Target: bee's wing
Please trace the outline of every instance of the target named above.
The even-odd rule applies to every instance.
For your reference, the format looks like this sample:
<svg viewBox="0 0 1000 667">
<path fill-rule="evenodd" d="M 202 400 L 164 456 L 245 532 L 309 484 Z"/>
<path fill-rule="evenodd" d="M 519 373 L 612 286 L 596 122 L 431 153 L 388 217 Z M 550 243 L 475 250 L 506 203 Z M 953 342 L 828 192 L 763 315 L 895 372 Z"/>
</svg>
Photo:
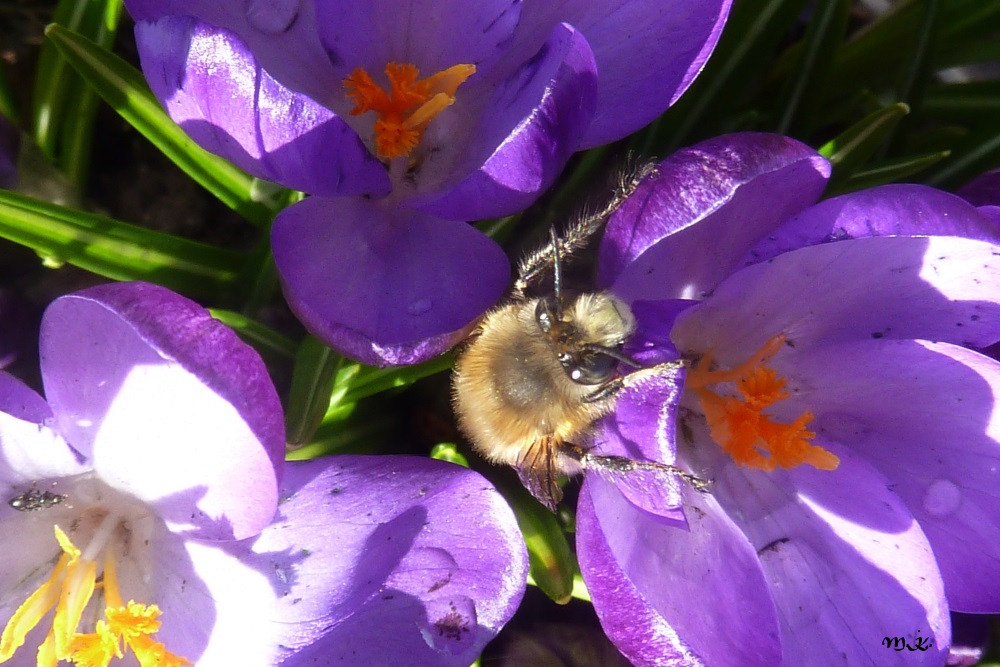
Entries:
<svg viewBox="0 0 1000 667">
<path fill-rule="evenodd" d="M 522 483 L 529 492 L 552 512 L 556 512 L 556 508 L 563 495 L 561 489 L 557 483 L 558 469 L 556 463 L 558 454 L 555 441 L 550 437 L 543 437 L 532 443 L 522 455 L 516 468 L 519 477 Z"/>
</svg>

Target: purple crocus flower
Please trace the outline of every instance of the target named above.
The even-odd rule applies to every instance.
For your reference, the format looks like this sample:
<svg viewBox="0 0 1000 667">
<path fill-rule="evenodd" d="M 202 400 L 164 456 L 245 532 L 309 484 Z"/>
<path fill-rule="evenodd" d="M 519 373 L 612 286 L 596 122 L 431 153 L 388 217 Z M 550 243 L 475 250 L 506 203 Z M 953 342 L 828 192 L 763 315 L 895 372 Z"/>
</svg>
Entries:
<svg viewBox="0 0 1000 667">
<path fill-rule="evenodd" d="M 40 339 L 45 399 L 9 375 L 0 373 L 0 489 L 5 495 L 0 521 L 5 538 L 0 590 L 0 661 L 15 665 L 54 665 L 62 659 L 83 666 L 107 665 L 113 657 L 159 665 L 389 664 L 468 665 L 514 611 L 525 586 L 526 554 L 512 514 L 498 493 L 474 472 L 435 461 L 406 457 L 339 457 L 288 465 L 280 482 L 284 449 L 283 419 L 278 398 L 259 356 L 198 305 L 155 285 L 133 283 L 102 286 L 57 299 L 44 314 Z M 458 517 L 477 516 L 474 526 Z"/>
<path fill-rule="evenodd" d="M 1000 227 L 1000 168 L 986 172 L 979 176 L 958 191 L 958 195 L 978 207 L 979 211 L 994 220 L 996 224 Z"/>
<path fill-rule="evenodd" d="M 732 0 L 617 0 L 611 3 L 492 0 L 470 3 L 453 0 L 273 1 L 128 0 L 146 79 L 173 118 L 200 144 L 258 176 L 314 195 L 278 214 L 271 233 L 274 257 L 289 305 L 312 333 L 350 357 L 377 365 L 414 363 L 448 349 L 508 287 L 510 265 L 498 246 L 466 221 L 511 214 L 527 207 L 551 184 L 573 151 L 618 139 L 648 123 L 677 99 L 697 74 L 717 40 Z"/>
<path fill-rule="evenodd" d="M 627 390 L 597 435 L 597 444 L 607 452 L 677 464 L 712 484 L 704 494 L 675 479 L 655 488 L 589 475 L 580 493 L 577 547 L 581 570 L 604 628 L 621 651 L 637 665 L 944 664 L 951 642 L 949 610 L 976 613 L 1000 612 L 1000 439 L 995 397 L 1000 389 L 1000 364 L 972 350 L 1000 340 L 1000 250 L 996 228 L 983 213 L 956 196 L 918 185 L 890 185 L 817 202 L 829 173 L 829 164 L 813 151 L 787 137 L 741 133 L 704 142 L 666 160 L 611 219 L 599 253 L 599 282 L 632 304 L 639 324 L 631 353 L 648 363 L 682 357 L 691 361 L 688 369 L 650 375 Z"/>
</svg>

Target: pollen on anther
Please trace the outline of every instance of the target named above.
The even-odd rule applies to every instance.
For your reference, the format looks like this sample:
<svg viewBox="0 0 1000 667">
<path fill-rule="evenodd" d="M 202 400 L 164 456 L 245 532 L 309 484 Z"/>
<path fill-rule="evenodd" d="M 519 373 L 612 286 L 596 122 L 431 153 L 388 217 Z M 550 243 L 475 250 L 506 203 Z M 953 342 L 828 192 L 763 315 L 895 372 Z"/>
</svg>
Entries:
<svg viewBox="0 0 1000 667">
<path fill-rule="evenodd" d="M 445 109 L 454 104 L 457 88 L 475 72 L 475 66 L 470 64 L 455 65 L 420 80 L 418 68 L 412 64 L 391 62 L 386 65 L 384 72 L 389 85 L 387 90 L 374 81 L 370 74 L 362 68 L 356 68 L 342 81 L 347 95 L 354 104 L 352 116 L 374 111 L 377 117 L 373 127 L 375 152 L 383 161 L 409 156 L 418 145 L 428 124 Z"/>
<path fill-rule="evenodd" d="M 791 423 L 777 422 L 762 411 L 776 403 L 788 398 L 787 380 L 765 364 L 780 350 L 784 342 L 784 335 L 779 335 L 770 340 L 744 363 L 728 370 L 711 369 L 713 354 L 709 352 L 690 370 L 687 384 L 698 397 L 712 437 L 738 464 L 761 469 L 790 468 L 805 464 L 824 470 L 834 470 L 840 463 L 835 455 L 811 443 L 817 433 L 808 429 L 814 415 L 807 410 Z M 726 383 L 734 385 L 735 395 L 721 395 L 709 387 Z"/>
</svg>

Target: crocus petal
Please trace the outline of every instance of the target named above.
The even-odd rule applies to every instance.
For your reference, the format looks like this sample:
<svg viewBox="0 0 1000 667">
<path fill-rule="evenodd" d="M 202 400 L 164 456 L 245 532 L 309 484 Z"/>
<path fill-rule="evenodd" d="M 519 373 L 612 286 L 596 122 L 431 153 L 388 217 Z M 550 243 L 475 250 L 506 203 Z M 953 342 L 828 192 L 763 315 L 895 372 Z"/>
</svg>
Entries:
<svg viewBox="0 0 1000 667">
<path fill-rule="evenodd" d="M 342 456 L 331 459 L 289 464 L 284 489 L 287 499 L 281 505 L 281 517 L 258 537 L 254 547 L 279 596 L 275 620 L 288 630 L 282 642 L 288 651 L 282 665 L 341 664 L 345 665 L 410 664 L 466 667 L 512 615 L 523 593 L 527 568 L 526 551 L 513 514 L 501 496 L 476 473 L 456 466 L 420 458 Z"/>
<path fill-rule="evenodd" d="M 214 0 L 210 3 L 199 0 L 126 0 L 125 6 L 137 24 L 152 23 L 167 17 L 194 17 L 197 21 L 235 34 L 255 54 L 263 68 L 284 85 L 315 100 L 321 100 L 340 85 L 340 77 L 327 59 L 319 40 L 313 3 L 299 0 Z M 179 51 L 177 57 L 183 57 L 184 49 Z"/>
<path fill-rule="evenodd" d="M 6 373 L 0 373 L 0 411 L 14 417 L 35 423 L 41 424 L 52 417 L 52 411 L 45 399 L 18 379 Z"/>
<path fill-rule="evenodd" d="M 157 506 L 160 514 L 173 521 L 196 526 L 202 538 L 237 538 L 255 534 L 272 519 L 277 499 L 277 476 L 284 454 L 283 412 L 267 372 L 258 354 L 198 305 L 163 288 L 143 283 L 125 283 L 95 287 L 56 300 L 44 314 L 40 337 L 42 376 L 60 430 L 75 448 L 91 459 L 103 481 Z"/>
<path fill-rule="evenodd" d="M 994 244 L 954 237 L 872 237 L 806 247 L 745 268 L 720 284 L 709 300 L 682 313 L 671 335 L 680 350 L 689 351 L 715 349 L 717 359 L 724 364 L 740 364 L 773 336 L 784 333 L 788 345 L 798 351 L 831 342 L 874 338 L 926 338 L 981 348 L 996 341 L 1000 332 L 1000 256 Z"/>
<path fill-rule="evenodd" d="M 733 270 L 754 242 L 817 200 L 831 171 L 828 162 L 809 147 L 779 135 L 745 133 L 716 138 L 677 152 L 662 162 L 654 175 L 646 179 L 610 220 L 599 250 L 598 284 L 629 300 L 644 299 L 699 298 Z M 783 194 L 779 199 L 773 195 L 776 190 Z"/>
<path fill-rule="evenodd" d="M 0 628 L 4 627 L 18 608 L 51 574 L 53 565 L 61 552 L 54 536 L 52 520 L 42 520 L 31 513 L 12 510 L 4 501 L 0 507 L 0 529 L 6 537 L 16 536 L 16 548 L 8 548 L 0 562 L 0 589 L 5 593 L 0 599 Z M 35 648 L 43 641 L 48 627 L 40 632 L 29 634 L 25 642 L 25 647 L 19 650 L 11 665 L 35 665 Z M 54 510 L 44 510 L 46 514 Z"/>
<path fill-rule="evenodd" d="M 764 261 L 787 251 L 813 244 L 874 236 L 921 235 L 957 236 L 993 241 L 1000 241 L 1000 228 L 975 208 L 956 196 L 923 185 L 893 184 L 840 196 L 822 202 L 807 209 L 761 240 L 748 254 L 746 264 Z"/>
<path fill-rule="evenodd" d="M 503 46 L 509 41 L 520 17 L 521 0 L 482 0 L 471 4 L 462 0 L 372 0 L 362 3 L 345 3 L 334 0 L 320 0 L 315 3 L 320 38 L 329 55 L 329 60 L 345 76 L 356 67 L 362 67 L 374 76 L 380 75 L 387 63 L 394 61 L 415 64 L 423 77 L 461 63 L 474 64 L 480 72 L 483 64 L 495 59 Z"/>
<path fill-rule="evenodd" d="M 679 365 L 666 365 L 635 371 L 628 376 L 629 383 L 617 396 L 615 412 L 600 422 L 594 437 L 594 452 L 599 455 L 622 457 L 635 461 L 672 465 L 676 464 L 676 445 L 677 411 L 682 384 L 683 369 Z M 684 482 L 666 470 L 649 468 L 626 471 L 616 471 L 590 467 L 587 477 L 589 481 L 596 475 L 613 484 L 636 507 L 678 525 L 684 525 L 680 487 Z"/>
<path fill-rule="evenodd" d="M 592 46 L 600 75 L 600 84 L 597 111 L 580 148 L 587 148 L 617 140 L 643 127 L 673 104 L 693 81 L 714 49 L 729 13 L 731 0 L 690 0 L 668 4 L 655 0 L 617 0 L 611 3 L 594 3 L 587 0 L 572 0 L 559 4 L 564 20 L 583 32 Z M 537 6 L 558 3 L 532 3 Z"/>
<path fill-rule="evenodd" d="M 156 604 L 162 612 L 160 629 L 155 637 L 168 650 L 202 667 L 266 667 L 274 664 L 278 648 L 278 632 L 264 610 L 273 608 L 276 603 L 276 593 L 268 580 L 273 571 L 262 571 L 263 564 L 252 561 L 249 542 L 209 543 L 185 539 L 157 521 L 144 553 L 121 560 L 118 567 L 119 584 L 123 597 L 145 604 Z"/>
<path fill-rule="evenodd" d="M 1000 206 L 1000 169 L 994 169 L 979 176 L 958 191 L 958 195 L 975 206 Z"/>
<path fill-rule="evenodd" d="M 154 22 L 142 22 L 136 25 L 136 35 L 146 79 L 173 119 L 201 146 L 226 158 L 255 176 L 306 192 L 324 195 L 386 195 L 391 188 L 385 168 L 369 153 L 356 133 L 336 115 L 308 97 L 289 90 L 264 71 L 256 58 L 235 33 L 186 17 L 167 17 Z"/>
<path fill-rule="evenodd" d="M 854 452 L 817 438 L 817 443 L 841 457 L 835 473 L 804 466 L 788 471 L 767 472 L 737 467 L 731 461 L 715 464 L 716 475 L 711 493 L 737 523 L 756 549 L 773 594 L 780 621 L 784 666 L 809 664 L 817 655 L 843 655 L 843 664 L 941 665 L 950 640 L 950 625 L 944 588 L 930 543 L 910 511 L 892 491 L 895 487 L 863 460 L 863 451 Z M 886 636 L 903 636 L 913 645 L 918 637 L 931 647 L 925 651 L 896 653 L 882 643 Z M 702 428 L 695 437 L 698 446 L 712 447 L 718 460 L 726 459 Z"/>
<path fill-rule="evenodd" d="M 986 615 L 976 615 L 957 613 L 952 613 L 952 642 L 946 663 L 950 667 L 974 667 L 981 663 L 991 638 L 991 617 Z"/>
<path fill-rule="evenodd" d="M 781 664 L 778 618 L 756 552 L 730 518 L 719 507 L 710 494 L 684 491 L 688 531 L 667 526 L 651 515 L 637 509 L 608 483 L 592 484 L 589 479 L 581 490 L 577 513 L 577 550 L 581 571 L 604 630 L 623 654 L 637 666 L 682 665 L 736 666 Z"/>
<path fill-rule="evenodd" d="M 284 210 L 275 221 L 271 234 L 274 257 L 290 306 L 311 332 L 339 351 L 364 363 L 379 365 L 416 363 L 440 353 L 463 337 L 468 326 L 500 298 L 509 282 L 509 264 L 500 247 L 466 223 L 448 221 L 363 199 L 331 199 L 309 198 Z"/>
<path fill-rule="evenodd" d="M 522 12 L 522 19 L 512 49 L 521 50 L 528 45 L 542 43 L 550 27 L 563 20 L 583 33 L 593 48 L 600 75 L 600 85 L 597 114 L 583 141 L 581 149 L 611 142 L 639 129 L 667 109 L 685 90 L 698 73 L 717 42 L 731 4 L 729 0 L 683 0 L 668 4 L 651 0 L 618 0 L 596 3 L 585 0 L 564 0 L 559 2 L 526 2 Z"/>
<path fill-rule="evenodd" d="M 81 463 L 78 455 L 56 431 L 33 420 L 24 420 L 0 412 L 0 491 L 8 495 L 7 500 L 28 490 L 33 483 L 45 483 L 49 480 L 80 474 L 89 470 L 89 466 Z"/>
<path fill-rule="evenodd" d="M 878 468 L 921 525 L 933 547 L 945 582 L 950 607 L 958 611 L 992 611 L 1000 606 L 1000 591 L 981 582 L 1000 578 L 1000 521 L 995 510 L 1000 502 L 1000 426 L 994 405 L 1000 393 L 1000 363 L 957 346 L 914 341 L 870 340 L 818 348 L 814 352 L 795 355 L 795 387 L 789 387 L 798 402 L 816 413 L 815 430 L 848 445 Z"/>
<path fill-rule="evenodd" d="M 466 137 L 459 136 L 447 142 L 452 151 L 443 150 L 440 160 L 450 167 L 452 178 L 442 175 L 433 186 L 439 192 L 414 197 L 412 205 L 424 211 L 452 219 L 470 220 L 507 215 L 524 209 L 549 187 L 578 146 L 580 137 L 590 122 L 596 101 L 597 71 L 590 48 L 582 34 L 565 25 L 559 25 L 537 54 L 500 82 L 484 80 L 479 92 L 488 103 L 479 115 L 479 124 L 468 124 Z M 422 169 L 422 180 L 435 180 L 432 157 Z M 469 93 L 475 95 L 478 87 L 470 85 Z M 457 184 L 453 177 L 467 175 Z"/>
</svg>

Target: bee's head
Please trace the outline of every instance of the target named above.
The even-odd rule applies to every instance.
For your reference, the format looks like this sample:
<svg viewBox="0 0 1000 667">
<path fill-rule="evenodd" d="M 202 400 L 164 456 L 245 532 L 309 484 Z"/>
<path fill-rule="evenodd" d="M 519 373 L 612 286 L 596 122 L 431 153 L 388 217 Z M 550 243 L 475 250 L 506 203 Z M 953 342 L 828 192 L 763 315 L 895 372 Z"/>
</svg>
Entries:
<svg viewBox="0 0 1000 667">
<path fill-rule="evenodd" d="M 627 304 L 606 291 L 563 297 L 563 303 L 558 303 L 555 297 L 540 299 L 536 307 L 535 316 L 539 329 L 550 337 L 559 361 L 572 381 L 584 385 L 598 385 L 606 383 L 614 377 L 621 354 L 622 345 L 635 330 L 635 319 Z"/>
</svg>

